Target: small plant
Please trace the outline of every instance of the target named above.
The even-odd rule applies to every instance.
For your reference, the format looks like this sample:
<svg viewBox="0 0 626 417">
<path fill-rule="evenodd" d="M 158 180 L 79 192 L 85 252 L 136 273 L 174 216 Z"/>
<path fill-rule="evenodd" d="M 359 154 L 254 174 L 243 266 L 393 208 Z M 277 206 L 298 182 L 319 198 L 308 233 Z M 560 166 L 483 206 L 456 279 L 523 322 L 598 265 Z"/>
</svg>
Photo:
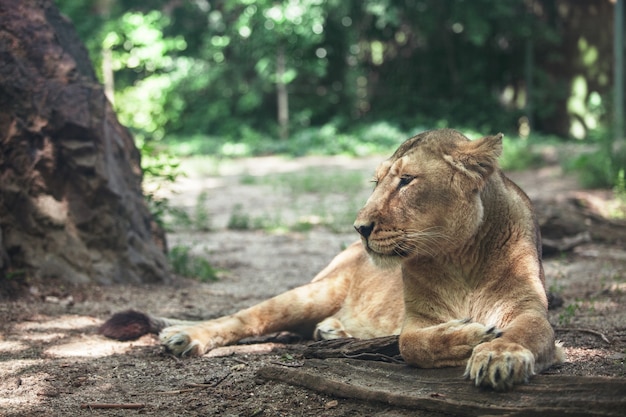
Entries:
<svg viewBox="0 0 626 417">
<path fill-rule="evenodd" d="M 214 281 L 218 279 L 217 272 L 208 261 L 200 257 L 193 255 L 190 248 L 186 246 L 175 246 L 170 250 L 168 255 L 173 271 L 180 275 L 191 278 L 195 278 L 203 282 Z"/>
<path fill-rule="evenodd" d="M 551 284 L 548 290 L 548 293 L 556 294 L 560 294 L 563 290 L 563 286 L 559 284 L 553 283 L 555 284 Z"/>
<path fill-rule="evenodd" d="M 245 173 L 240 179 L 240 184 L 245 185 L 258 185 L 259 183 L 258 177 L 255 176 L 248 173 Z"/>
<path fill-rule="evenodd" d="M 516 171 L 537 167 L 544 163 L 543 157 L 534 145 L 527 140 L 519 139 L 510 139 L 506 137 L 504 139 L 504 149 L 502 157 L 500 159 L 500 164 L 503 169 L 510 171 Z"/>
<path fill-rule="evenodd" d="M 202 231 L 209 231 L 211 228 L 211 217 L 207 206 L 208 196 L 207 192 L 203 191 L 198 195 L 194 212 L 193 221 L 193 226 L 195 230 Z"/>
<path fill-rule="evenodd" d="M 576 173 L 579 181 L 582 186 L 586 188 L 597 188 L 610 186 L 614 180 L 611 171 L 611 163 L 610 156 L 605 151 L 601 150 L 593 152 L 581 154 L 566 162 L 565 167 L 566 171 Z"/>
<path fill-rule="evenodd" d="M 582 305 L 580 300 L 576 300 L 575 302 L 570 304 L 566 306 L 561 314 L 560 314 L 558 319 L 561 326 L 566 326 L 570 324 L 572 320 L 576 315 L 577 312 L 581 309 Z"/>
<path fill-rule="evenodd" d="M 626 218 L 626 170 L 620 169 L 618 173 L 615 185 L 613 189 L 617 205 L 612 211 L 611 216 L 617 218 Z"/>
<path fill-rule="evenodd" d="M 234 207 L 230 217 L 228 221 L 227 228 L 233 230 L 250 230 L 252 222 L 250 216 L 243 211 L 243 206 L 240 204 L 236 204 Z"/>
<path fill-rule="evenodd" d="M 172 206 L 168 198 L 161 195 L 160 191 L 174 183 L 181 174 L 179 160 L 169 153 L 165 147 L 158 147 L 152 142 L 145 141 L 138 146 L 142 156 L 142 169 L 144 177 L 143 186 L 144 197 L 155 221 L 162 227 L 165 227 L 165 218 L 169 215 L 176 218 L 184 217 L 180 209 L 177 209 Z"/>
<path fill-rule="evenodd" d="M 4 274 L 4 279 L 8 280 L 17 279 L 17 278 L 26 276 L 26 270 L 22 269 L 18 269 L 18 270 L 7 271 L 5 275 Z"/>
</svg>

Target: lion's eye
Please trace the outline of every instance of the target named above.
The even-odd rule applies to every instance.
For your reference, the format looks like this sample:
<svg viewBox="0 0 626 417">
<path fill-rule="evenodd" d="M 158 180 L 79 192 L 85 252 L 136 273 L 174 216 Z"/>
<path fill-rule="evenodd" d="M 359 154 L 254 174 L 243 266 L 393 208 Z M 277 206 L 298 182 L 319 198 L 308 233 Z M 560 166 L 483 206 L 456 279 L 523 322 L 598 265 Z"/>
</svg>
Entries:
<svg viewBox="0 0 626 417">
<path fill-rule="evenodd" d="M 399 188 L 403 187 L 407 185 L 413 181 L 415 177 L 409 176 L 402 176 L 400 179 L 399 185 L 398 186 Z"/>
</svg>

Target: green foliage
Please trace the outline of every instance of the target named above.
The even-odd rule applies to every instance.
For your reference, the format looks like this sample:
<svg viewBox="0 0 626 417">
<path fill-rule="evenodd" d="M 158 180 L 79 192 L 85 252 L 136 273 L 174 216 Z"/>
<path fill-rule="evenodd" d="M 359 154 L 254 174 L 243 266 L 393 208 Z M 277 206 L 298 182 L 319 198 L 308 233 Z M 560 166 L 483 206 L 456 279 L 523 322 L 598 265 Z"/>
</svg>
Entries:
<svg viewBox="0 0 626 417">
<path fill-rule="evenodd" d="M 185 277 L 195 278 L 203 282 L 218 280 L 217 272 L 208 261 L 200 257 L 193 255 L 190 248 L 185 246 L 176 246 L 171 248 L 168 254 L 168 257 L 174 272 Z"/>
<path fill-rule="evenodd" d="M 558 319 L 559 321 L 559 325 L 564 326 L 570 325 L 572 321 L 576 316 L 577 312 L 579 312 L 582 308 L 582 303 L 579 299 L 574 302 L 567 305 L 559 315 Z"/>
<path fill-rule="evenodd" d="M 181 157 L 195 155 L 209 155 L 220 158 L 246 157 L 273 154 L 283 154 L 292 156 L 319 155 L 331 155 L 364 156 L 388 153 L 412 134 L 403 131 L 394 125 L 386 122 L 378 122 L 370 124 L 365 124 L 344 133 L 340 132 L 339 127 L 334 123 L 328 123 L 320 127 L 312 127 L 296 131 L 288 141 L 277 141 L 272 137 L 245 127 L 241 128 L 241 135 L 235 140 L 224 138 L 195 135 L 185 139 L 174 137 L 167 139 L 163 142 L 173 154 Z"/>
<path fill-rule="evenodd" d="M 157 146 L 152 142 L 140 142 L 139 148 L 142 155 L 141 163 L 144 177 L 144 196 L 155 221 L 163 228 L 165 225 L 165 219 L 168 215 L 177 218 L 187 219 L 187 215 L 183 211 L 172 206 L 168 198 L 163 196 L 161 191 L 174 183 L 181 174 L 179 160 L 161 146 Z"/>
<path fill-rule="evenodd" d="M 507 171 L 516 171 L 537 168 L 546 164 L 546 158 L 543 154 L 549 149 L 560 149 L 564 147 L 564 141 L 558 137 L 533 133 L 528 137 L 524 138 L 512 135 L 505 135 L 503 141 L 503 153 L 499 160 L 501 167 Z M 475 137 L 482 136 L 477 133 Z"/>
<path fill-rule="evenodd" d="M 528 140 L 504 138 L 503 145 L 504 149 L 499 161 L 502 168 L 508 171 L 522 170 L 540 166 L 543 162 L 543 157 Z"/>
<path fill-rule="evenodd" d="M 180 162 L 177 157 L 170 153 L 167 147 L 159 146 L 152 142 L 139 142 L 139 148 L 141 155 L 141 163 L 144 176 L 148 179 L 153 179 L 167 183 L 175 182 L 177 178 L 181 175 L 180 168 Z"/>
<path fill-rule="evenodd" d="M 563 308 L 563 311 L 558 315 L 559 325 L 563 326 L 567 326 L 571 324 L 575 319 L 578 313 L 581 312 L 587 311 L 591 312 L 595 311 L 595 299 L 582 300 L 577 298 L 574 302 L 569 304 Z"/>
<path fill-rule="evenodd" d="M 234 208 L 228 221 L 227 228 L 233 230 L 249 230 L 252 228 L 252 224 L 251 217 L 245 213 L 241 204 L 237 204 Z"/>
<path fill-rule="evenodd" d="M 196 205 L 194 209 L 193 222 L 193 229 L 199 231 L 209 231 L 211 228 L 211 216 L 208 210 L 207 205 L 208 194 L 205 192 L 201 192 L 197 198 Z"/>
<path fill-rule="evenodd" d="M 626 150 L 617 149 L 612 146 L 612 131 L 598 130 L 594 131 L 590 139 L 592 145 L 565 161 L 564 166 L 566 170 L 577 175 L 581 185 L 587 188 L 615 188 L 619 191 L 619 185 L 622 180 L 624 170 L 626 166 Z"/>
<path fill-rule="evenodd" d="M 612 185 L 615 178 L 613 176 L 610 157 L 606 152 L 597 150 L 590 152 L 584 152 L 568 161 L 565 166 L 567 171 L 574 173 L 578 176 L 579 181 L 582 186 L 586 188 L 603 188 Z"/>
<path fill-rule="evenodd" d="M 121 121 L 132 129 L 139 141 L 167 143 L 177 155 L 212 155 L 218 158 L 282 153 L 291 155 L 322 154 L 368 155 L 388 152 L 411 133 L 422 129 L 451 126 L 487 133 L 518 131 L 523 115 L 532 118 L 536 127 L 555 129 L 553 121 L 582 125 L 585 132 L 606 122 L 609 81 L 598 43 L 581 32 L 570 56 L 571 47 L 560 46 L 576 37 L 563 31 L 565 17 L 553 2 L 541 0 L 532 7 L 524 0 L 426 0 L 400 3 L 389 0 L 284 0 L 229 0 L 172 2 L 167 0 L 122 0 L 99 2 L 57 0 L 59 6 L 74 22 L 89 51 L 101 80 L 108 55 L 114 78 L 116 110 Z M 598 155 L 583 155 L 570 166 L 582 174 L 585 185 L 614 185 L 620 167 L 604 146 Z M 534 166 L 539 160 L 536 144 L 511 140 L 502 162 L 507 170 Z M 287 86 L 290 140 L 278 140 L 277 106 L 277 85 Z M 529 45 L 534 46 L 534 67 L 526 74 L 526 52 Z M 572 6 L 567 22 L 573 21 L 586 7 L 583 2 Z M 569 74 L 554 74 L 555 61 L 562 68 L 575 68 Z M 167 211 L 166 202 L 152 201 L 155 211 Z M 535 87 L 533 91 L 525 90 L 529 74 Z M 284 56 L 284 72 L 279 71 L 280 56 Z M 529 97 L 535 111 L 528 112 Z"/>
<path fill-rule="evenodd" d="M 512 86 L 524 79 L 523 50 L 527 39 L 551 45 L 560 39 L 542 16 L 534 15 L 521 0 L 506 2 L 490 0 L 428 0 L 417 2 L 368 1 L 274 0 L 229 0 L 181 2 L 121 0 L 90 7 L 88 2 L 58 0 L 59 7 L 73 19 L 102 77 L 102 51 L 110 51 L 115 79 L 116 107 L 122 121 L 144 139 L 203 137 L 213 150 L 227 152 L 234 147 L 222 145 L 257 142 L 253 150 L 234 148 L 240 153 L 283 151 L 284 144 L 276 144 L 276 86 L 280 81 L 288 87 L 292 141 L 289 153 L 323 144 L 325 153 L 371 153 L 370 148 L 354 150 L 354 139 L 359 126 L 374 126 L 380 121 L 411 131 L 417 126 L 468 126 L 485 132 L 515 129 L 521 106 L 502 105 L 499 95 L 504 86 Z M 280 75 L 276 64 L 281 53 L 285 56 L 285 71 Z M 250 132 L 261 137 L 253 142 Z M 544 100 L 538 96 L 536 106 Z"/>
<path fill-rule="evenodd" d="M 626 170 L 622 169 L 618 172 L 616 184 L 613 189 L 617 204 L 613 211 L 612 216 L 616 218 L 620 218 L 622 219 L 626 218 Z"/>
</svg>

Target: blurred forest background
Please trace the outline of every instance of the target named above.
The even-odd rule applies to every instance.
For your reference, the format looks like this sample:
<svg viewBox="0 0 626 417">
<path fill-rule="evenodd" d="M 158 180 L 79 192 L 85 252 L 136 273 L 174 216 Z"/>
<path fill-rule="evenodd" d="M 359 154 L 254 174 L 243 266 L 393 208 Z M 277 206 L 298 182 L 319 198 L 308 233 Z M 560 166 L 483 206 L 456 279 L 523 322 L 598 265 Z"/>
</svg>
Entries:
<svg viewBox="0 0 626 417">
<path fill-rule="evenodd" d="M 56 0 L 62 12 L 72 20 L 87 47 L 99 75 L 122 123 L 132 130 L 146 161 L 165 150 L 175 155 L 207 154 L 228 157 L 282 153 L 296 156 L 310 153 L 363 155 L 393 150 L 401 140 L 420 130 L 449 126 L 477 135 L 502 131 L 509 137 L 507 147 L 520 150 L 509 164 L 532 163 L 530 147 L 541 143 L 579 144 L 586 151 L 567 163 L 584 174 L 585 186 L 614 186 L 624 180 L 623 164 L 612 150 L 613 27 L 615 3 L 609 0 L 283 0 Z"/>
</svg>

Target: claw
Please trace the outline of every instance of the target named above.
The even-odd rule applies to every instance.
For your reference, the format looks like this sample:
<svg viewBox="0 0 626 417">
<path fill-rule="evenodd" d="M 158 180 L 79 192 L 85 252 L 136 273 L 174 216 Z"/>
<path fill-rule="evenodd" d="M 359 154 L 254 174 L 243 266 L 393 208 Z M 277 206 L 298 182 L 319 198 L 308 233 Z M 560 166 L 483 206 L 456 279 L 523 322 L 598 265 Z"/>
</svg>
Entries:
<svg viewBox="0 0 626 417">
<path fill-rule="evenodd" d="M 494 325 L 494 326 L 489 327 L 486 332 L 488 334 L 493 334 L 495 338 L 498 338 L 502 336 L 503 332 Z"/>
<path fill-rule="evenodd" d="M 496 384 L 499 384 L 501 380 L 501 375 L 500 370 L 501 369 L 497 368 L 494 375 L 494 382 L 495 380 Z"/>
</svg>

